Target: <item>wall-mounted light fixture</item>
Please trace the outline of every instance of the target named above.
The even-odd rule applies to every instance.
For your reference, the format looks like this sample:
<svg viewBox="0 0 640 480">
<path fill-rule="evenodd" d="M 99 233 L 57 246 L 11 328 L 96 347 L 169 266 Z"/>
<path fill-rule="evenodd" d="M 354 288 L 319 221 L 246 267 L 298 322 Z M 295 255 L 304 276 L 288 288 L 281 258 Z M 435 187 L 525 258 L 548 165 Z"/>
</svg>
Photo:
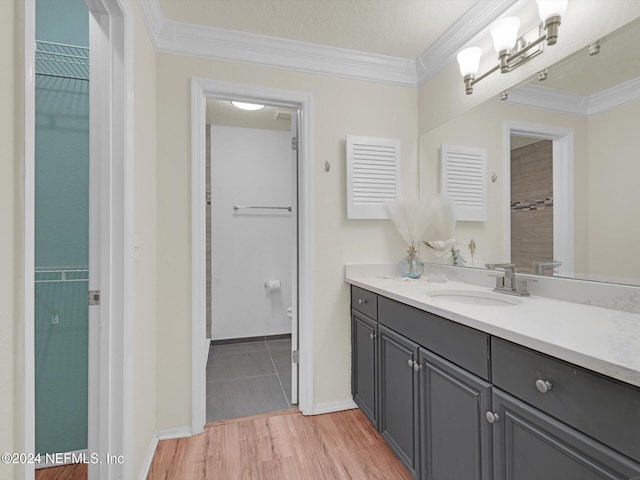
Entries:
<svg viewBox="0 0 640 480">
<path fill-rule="evenodd" d="M 546 41 L 548 47 L 557 43 L 558 31 L 562 16 L 566 11 L 568 0 L 536 0 L 540 17 L 543 23 L 537 27 L 537 39 L 529 42 L 525 39 L 529 34 L 518 37 L 518 30 L 520 26 L 520 20 L 516 17 L 505 17 L 495 22 L 490 31 L 493 40 L 494 48 L 498 54 L 499 64 L 480 76 L 476 77 L 479 67 L 482 51 L 477 47 L 469 47 L 459 52 L 457 56 L 461 74 L 464 80 L 466 95 L 473 94 L 473 86 L 480 81 L 498 70 L 503 74 L 511 71 L 542 52 L 542 42 Z"/>
</svg>

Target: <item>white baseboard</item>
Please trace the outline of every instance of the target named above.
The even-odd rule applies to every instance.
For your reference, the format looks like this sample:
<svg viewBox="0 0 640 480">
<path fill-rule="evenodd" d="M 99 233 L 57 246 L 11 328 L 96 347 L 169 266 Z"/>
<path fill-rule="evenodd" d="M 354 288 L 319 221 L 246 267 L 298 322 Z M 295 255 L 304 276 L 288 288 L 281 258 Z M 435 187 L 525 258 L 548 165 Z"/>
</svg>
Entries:
<svg viewBox="0 0 640 480">
<path fill-rule="evenodd" d="M 176 427 L 178 428 L 169 429 L 158 432 L 157 436 L 158 440 L 163 440 L 180 438 L 191 437 L 192 433 L 191 427 Z"/>
<path fill-rule="evenodd" d="M 320 404 L 315 404 L 312 410 L 309 414 L 312 415 L 317 415 L 347 410 L 354 409 L 358 407 L 352 399 L 347 400 L 339 401 Z"/>
<path fill-rule="evenodd" d="M 183 438 L 193 436 L 190 427 L 179 427 L 172 429 L 164 430 L 159 432 L 151 439 L 146 456 L 139 475 L 139 480 L 146 480 L 154 457 L 157 446 L 160 440 Z"/>
<path fill-rule="evenodd" d="M 145 480 L 147 479 L 152 462 L 159 440 L 157 436 L 154 435 L 151 440 L 146 456 L 139 475 L 139 480 Z"/>
</svg>

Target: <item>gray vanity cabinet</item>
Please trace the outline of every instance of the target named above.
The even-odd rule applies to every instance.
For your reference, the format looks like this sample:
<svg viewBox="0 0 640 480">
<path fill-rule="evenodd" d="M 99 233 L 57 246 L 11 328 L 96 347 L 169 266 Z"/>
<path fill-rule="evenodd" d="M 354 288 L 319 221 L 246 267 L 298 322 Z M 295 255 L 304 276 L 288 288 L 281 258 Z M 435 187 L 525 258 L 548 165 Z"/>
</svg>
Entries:
<svg viewBox="0 0 640 480">
<path fill-rule="evenodd" d="M 421 478 L 427 480 L 463 479 L 468 480 L 492 480 L 492 459 L 491 426 L 485 419 L 485 413 L 491 409 L 491 384 L 421 347 L 419 352 L 420 374 L 420 410 Z"/>
<path fill-rule="evenodd" d="M 380 404 L 379 425 L 379 431 L 392 449 L 413 476 L 417 479 L 419 466 L 419 424 L 418 397 L 419 393 L 418 384 L 418 345 L 380 324 L 378 328 L 379 344 L 379 400 Z"/>
<path fill-rule="evenodd" d="M 427 480 L 640 480 L 640 389 L 609 378 L 396 301 L 353 286 L 352 291 L 352 384 L 354 400 L 414 477 Z"/>
<path fill-rule="evenodd" d="M 378 428 L 377 369 L 377 339 L 378 331 L 377 322 L 354 310 L 352 316 L 352 389 L 353 399 L 376 429 Z"/>
<path fill-rule="evenodd" d="M 509 395 L 494 388 L 493 397 L 493 412 L 495 420 L 493 424 L 494 458 L 494 480 L 530 480 L 551 479 L 574 480 L 624 480 L 640 478 L 640 469 L 638 464 L 587 436 L 548 415 Z"/>
</svg>

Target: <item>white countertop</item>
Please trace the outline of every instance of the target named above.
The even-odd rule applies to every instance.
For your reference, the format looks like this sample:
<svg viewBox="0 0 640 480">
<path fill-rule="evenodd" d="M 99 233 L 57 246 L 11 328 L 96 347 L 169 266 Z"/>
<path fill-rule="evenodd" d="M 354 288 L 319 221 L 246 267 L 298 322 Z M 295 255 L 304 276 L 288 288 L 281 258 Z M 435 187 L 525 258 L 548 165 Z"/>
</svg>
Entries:
<svg viewBox="0 0 640 480">
<path fill-rule="evenodd" d="M 347 270 L 344 278 L 348 283 L 462 324 L 547 354 L 630 384 L 640 387 L 640 314 L 621 311 L 535 296 L 522 298 L 522 304 L 510 306 L 484 306 L 464 304 L 447 299 L 429 296 L 428 292 L 436 290 L 471 290 L 489 292 L 493 289 L 459 282 L 431 283 L 425 278 L 414 280 L 388 275 L 372 275 L 370 271 L 362 274 Z"/>
</svg>

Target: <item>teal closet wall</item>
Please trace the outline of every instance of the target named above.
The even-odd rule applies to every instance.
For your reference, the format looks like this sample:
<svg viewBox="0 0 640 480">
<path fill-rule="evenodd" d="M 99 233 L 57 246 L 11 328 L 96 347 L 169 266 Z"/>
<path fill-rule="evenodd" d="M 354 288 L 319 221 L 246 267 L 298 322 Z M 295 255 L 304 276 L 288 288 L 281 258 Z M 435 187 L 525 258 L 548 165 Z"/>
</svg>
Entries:
<svg viewBox="0 0 640 480">
<path fill-rule="evenodd" d="M 88 360 L 88 309 L 87 304 L 88 272 L 89 144 L 89 81 L 36 73 L 35 188 L 35 334 L 36 450 L 39 454 L 87 449 Z M 82 0 L 36 0 L 36 40 L 89 47 L 88 12 Z"/>
</svg>

